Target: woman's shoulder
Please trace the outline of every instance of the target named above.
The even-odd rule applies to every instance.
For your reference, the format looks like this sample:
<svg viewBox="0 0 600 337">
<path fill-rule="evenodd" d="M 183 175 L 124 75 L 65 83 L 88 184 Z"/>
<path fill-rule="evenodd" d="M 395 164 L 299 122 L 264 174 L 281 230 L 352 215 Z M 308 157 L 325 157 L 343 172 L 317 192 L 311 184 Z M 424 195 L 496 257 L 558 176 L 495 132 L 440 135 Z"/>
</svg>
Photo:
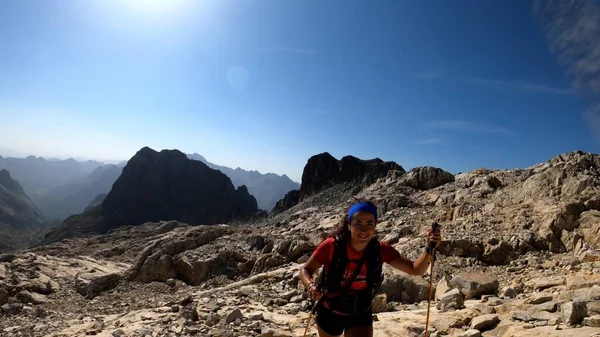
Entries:
<svg viewBox="0 0 600 337">
<path fill-rule="evenodd" d="M 335 243 L 335 237 L 328 237 L 322 241 L 320 245 L 323 246 L 327 246 L 336 244 Z"/>
</svg>

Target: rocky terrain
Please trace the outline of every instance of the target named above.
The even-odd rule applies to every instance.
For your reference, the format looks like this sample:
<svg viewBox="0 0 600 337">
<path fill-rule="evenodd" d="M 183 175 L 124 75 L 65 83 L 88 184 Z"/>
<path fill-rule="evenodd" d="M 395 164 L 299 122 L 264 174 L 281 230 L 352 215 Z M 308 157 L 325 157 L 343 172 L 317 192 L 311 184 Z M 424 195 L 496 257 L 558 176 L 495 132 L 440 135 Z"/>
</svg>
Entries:
<svg viewBox="0 0 600 337">
<path fill-rule="evenodd" d="M 424 248 L 424 233 L 434 220 L 441 224 L 444 237 L 434 268 L 435 298 L 431 305 L 430 336 L 600 336 L 600 155 L 572 151 L 531 167 L 514 170 L 490 170 L 482 168 L 456 176 L 435 167 L 420 167 L 407 171 L 394 167 L 375 180 L 367 173 L 336 183 L 324 180 L 321 188 L 280 213 L 248 222 L 232 222 L 227 225 L 193 226 L 177 221 L 159 221 L 111 229 L 105 234 L 65 239 L 33 249 L 0 255 L 0 336 L 303 336 L 311 305 L 299 285 L 298 270 L 317 245 L 335 228 L 353 197 L 368 198 L 378 203 L 382 215 L 377 234 L 410 258 L 416 258 Z M 385 266 L 385 280 L 375 300 L 375 336 L 422 336 L 425 328 L 429 275 L 410 276 Z M 304 170 L 310 175 L 328 171 L 327 167 Z M 308 335 L 316 337 L 316 327 L 311 319 Z"/>
</svg>

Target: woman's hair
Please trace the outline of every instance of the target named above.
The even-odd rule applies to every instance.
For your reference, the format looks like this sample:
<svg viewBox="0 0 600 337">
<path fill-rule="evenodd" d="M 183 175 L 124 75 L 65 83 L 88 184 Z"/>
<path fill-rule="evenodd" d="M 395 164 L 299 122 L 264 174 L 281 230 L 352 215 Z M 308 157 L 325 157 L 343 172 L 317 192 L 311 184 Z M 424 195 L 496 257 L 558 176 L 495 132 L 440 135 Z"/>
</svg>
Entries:
<svg viewBox="0 0 600 337">
<path fill-rule="evenodd" d="M 334 237 L 338 235 L 344 236 L 346 238 L 350 238 L 350 228 L 349 230 L 350 220 L 347 214 L 352 206 L 357 203 L 368 203 L 376 207 L 374 203 L 368 200 L 355 198 L 354 202 L 346 208 L 345 213 L 339 224 L 335 229 L 330 235 L 330 237 Z"/>
</svg>

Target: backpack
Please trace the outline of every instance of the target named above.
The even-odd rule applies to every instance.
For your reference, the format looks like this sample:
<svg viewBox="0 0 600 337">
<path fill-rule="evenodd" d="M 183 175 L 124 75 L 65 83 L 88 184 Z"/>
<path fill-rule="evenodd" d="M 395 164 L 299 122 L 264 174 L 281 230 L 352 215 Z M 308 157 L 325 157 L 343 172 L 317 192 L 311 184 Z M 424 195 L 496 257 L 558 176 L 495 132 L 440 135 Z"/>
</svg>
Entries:
<svg viewBox="0 0 600 337">
<path fill-rule="evenodd" d="M 347 297 L 352 283 L 362 268 L 362 263 L 367 262 L 367 275 L 366 279 L 367 285 L 367 289 L 354 292 L 356 293 L 361 292 L 360 296 L 363 302 L 369 301 L 369 305 L 375 293 L 380 287 L 383 281 L 383 274 L 382 269 L 383 263 L 381 257 L 379 240 L 375 236 L 367 245 L 366 250 L 354 273 L 344 289 L 341 285 L 348 261 L 347 248 L 347 241 L 343 235 L 335 235 L 333 258 L 326 274 L 323 267 L 321 278 L 321 288 L 328 294 L 334 294 L 341 293 L 340 299 Z M 348 301 L 347 299 L 341 299 L 344 303 Z"/>
</svg>

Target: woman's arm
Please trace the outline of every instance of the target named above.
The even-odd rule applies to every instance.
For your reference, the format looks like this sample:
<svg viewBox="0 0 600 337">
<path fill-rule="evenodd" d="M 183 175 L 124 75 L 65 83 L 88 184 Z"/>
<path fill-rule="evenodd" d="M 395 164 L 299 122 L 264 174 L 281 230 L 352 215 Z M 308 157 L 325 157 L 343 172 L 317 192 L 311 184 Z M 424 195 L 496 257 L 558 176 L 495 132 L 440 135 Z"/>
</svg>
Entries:
<svg viewBox="0 0 600 337">
<path fill-rule="evenodd" d="M 313 274 L 323 265 L 320 263 L 315 259 L 311 256 L 300 270 L 300 279 L 306 289 L 311 283 L 314 283 Z"/>
<path fill-rule="evenodd" d="M 427 268 L 432 261 L 434 257 L 425 251 L 423 253 L 414 261 L 411 260 L 401 255 L 398 256 L 389 263 L 392 267 L 400 270 L 405 272 L 411 275 L 422 275 L 426 272 Z M 439 231 L 433 232 L 430 228 L 427 233 L 427 237 L 426 244 L 428 247 L 431 243 L 435 243 L 435 247 L 439 246 L 441 239 L 441 235 Z"/>
<path fill-rule="evenodd" d="M 319 291 L 317 286 L 314 283 L 313 274 L 323 265 L 311 256 L 304 265 L 301 269 L 299 277 L 301 281 L 304 286 L 308 291 L 308 296 L 313 300 L 318 300 L 322 295 L 321 291 Z"/>
<path fill-rule="evenodd" d="M 413 261 L 401 255 L 396 258 L 389 263 L 391 266 L 395 268 L 405 272 L 411 275 L 423 275 L 432 260 L 432 256 L 428 254 L 424 251 L 415 261 Z"/>
</svg>

